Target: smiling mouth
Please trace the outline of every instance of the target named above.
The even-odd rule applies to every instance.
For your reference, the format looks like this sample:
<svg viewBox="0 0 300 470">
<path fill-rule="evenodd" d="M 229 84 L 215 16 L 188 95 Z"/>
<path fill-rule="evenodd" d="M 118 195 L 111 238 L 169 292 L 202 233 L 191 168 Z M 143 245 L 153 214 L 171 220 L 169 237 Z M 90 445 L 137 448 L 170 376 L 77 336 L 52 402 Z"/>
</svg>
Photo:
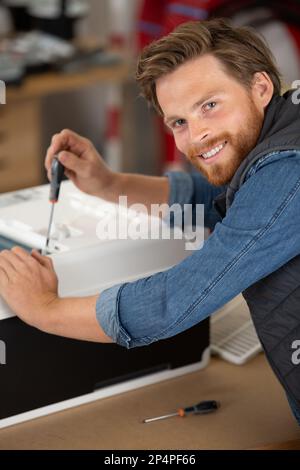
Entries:
<svg viewBox="0 0 300 470">
<path fill-rule="evenodd" d="M 213 148 L 207 152 L 203 153 L 202 152 L 199 156 L 206 160 L 210 159 L 218 154 L 224 148 L 227 143 L 227 141 L 225 141 L 225 142 Z"/>
</svg>

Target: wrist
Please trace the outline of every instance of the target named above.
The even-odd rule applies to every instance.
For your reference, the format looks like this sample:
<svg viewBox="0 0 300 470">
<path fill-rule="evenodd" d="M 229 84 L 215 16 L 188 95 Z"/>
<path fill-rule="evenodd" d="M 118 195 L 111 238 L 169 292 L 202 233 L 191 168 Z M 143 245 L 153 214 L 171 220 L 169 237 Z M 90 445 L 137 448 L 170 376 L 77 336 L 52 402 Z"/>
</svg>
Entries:
<svg viewBox="0 0 300 470">
<path fill-rule="evenodd" d="M 35 320 L 33 326 L 47 333 L 54 333 L 57 327 L 59 321 L 59 317 L 62 304 L 62 299 L 57 296 L 58 295 L 53 293 L 42 300 L 41 305 L 37 310 L 35 316 Z"/>
<path fill-rule="evenodd" d="M 107 168 L 105 172 L 101 174 L 100 185 L 98 182 L 97 188 L 93 194 L 93 196 L 95 196 L 104 199 L 109 200 L 114 197 L 113 196 L 115 192 L 117 187 L 118 187 L 119 173 L 113 171 L 108 168 Z"/>
</svg>

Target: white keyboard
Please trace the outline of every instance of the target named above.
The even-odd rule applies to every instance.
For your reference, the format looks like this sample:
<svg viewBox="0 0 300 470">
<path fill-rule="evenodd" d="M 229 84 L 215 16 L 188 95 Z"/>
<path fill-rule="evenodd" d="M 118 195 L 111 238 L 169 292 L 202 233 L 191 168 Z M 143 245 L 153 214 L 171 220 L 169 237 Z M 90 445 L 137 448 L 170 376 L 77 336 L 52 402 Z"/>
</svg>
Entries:
<svg viewBox="0 0 300 470">
<path fill-rule="evenodd" d="M 245 363 L 260 352 L 262 348 L 254 327 L 247 304 L 240 294 L 221 308 L 211 318 L 211 351 L 229 362 L 240 365 Z"/>
</svg>

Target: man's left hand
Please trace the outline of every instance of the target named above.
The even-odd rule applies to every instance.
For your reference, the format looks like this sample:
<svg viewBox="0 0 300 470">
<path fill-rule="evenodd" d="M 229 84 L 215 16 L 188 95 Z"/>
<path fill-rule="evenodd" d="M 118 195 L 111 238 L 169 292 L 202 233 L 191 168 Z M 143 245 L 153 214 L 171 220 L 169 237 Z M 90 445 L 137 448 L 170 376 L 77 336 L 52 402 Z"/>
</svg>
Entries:
<svg viewBox="0 0 300 470">
<path fill-rule="evenodd" d="M 19 247 L 15 247 L 11 250 L 3 250 L 0 254 L 0 294 L 12 310 L 24 321 L 32 326 L 42 329 L 50 320 L 49 316 L 58 300 L 58 281 L 53 266 L 52 261 L 49 257 L 40 255 L 35 249 L 31 254 Z"/>
</svg>

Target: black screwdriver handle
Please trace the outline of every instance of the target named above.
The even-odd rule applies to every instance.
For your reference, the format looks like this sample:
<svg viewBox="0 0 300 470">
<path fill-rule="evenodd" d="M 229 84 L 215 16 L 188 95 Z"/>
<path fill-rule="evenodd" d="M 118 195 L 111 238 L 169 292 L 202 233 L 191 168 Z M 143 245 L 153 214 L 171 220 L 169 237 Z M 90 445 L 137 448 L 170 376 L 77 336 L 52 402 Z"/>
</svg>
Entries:
<svg viewBox="0 0 300 470">
<path fill-rule="evenodd" d="M 51 168 L 51 175 L 50 190 L 50 194 L 49 198 L 51 203 L 57 202 L 59 195 L 60 187 L 64 174 L 64 167 L 57 157 L 54 157 L 52 161 Z"/>
<path fill-rule="evenodd" d="M 219 402 L 215 400 L 206 400 L 208 401 L 203 401 L 193 406 L 188 407 L 184 408 L 184 412 L 186 415 L 191 414 L 203 414 L 212 412 L 217 410 L 220 406 Z"/>
</svg>

